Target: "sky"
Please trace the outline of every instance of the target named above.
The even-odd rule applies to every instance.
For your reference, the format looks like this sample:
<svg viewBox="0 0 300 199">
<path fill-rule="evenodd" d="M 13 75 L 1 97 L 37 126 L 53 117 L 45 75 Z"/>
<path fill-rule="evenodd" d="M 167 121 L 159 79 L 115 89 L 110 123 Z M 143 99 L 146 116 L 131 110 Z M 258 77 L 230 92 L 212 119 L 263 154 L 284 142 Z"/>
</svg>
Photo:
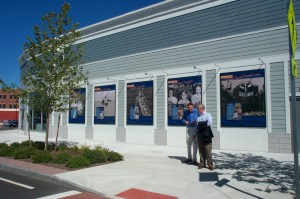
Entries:
<svg viewBox="0 0 300 199">
<path fill-rule="evenodd" d="M 162 0 L 83 0 L 10 0 L 8 1 L 0 0 L 1 4 L 0 9 L 1 31 L 0 32 L 0 78 L 7 84 L 15 83 L 15 84 L 20 85 L 20 67 L 18 63 L 18 59 L 22 53 L 24 48 L 24 44 L 27 40 L 27 36 L 33 37 L 33 26 L 41 24 L 41 18 L 45 13 L 54 12 L 59 13 L 60 9 L 64 2 L 67 2 L 71 4 L 71 9 L 69 15 L 73 20 L 74 23 L 78 22 L 80 24 L 79 28 L 91 25 L 133 11 L 164 1 Z"/>
</svg>

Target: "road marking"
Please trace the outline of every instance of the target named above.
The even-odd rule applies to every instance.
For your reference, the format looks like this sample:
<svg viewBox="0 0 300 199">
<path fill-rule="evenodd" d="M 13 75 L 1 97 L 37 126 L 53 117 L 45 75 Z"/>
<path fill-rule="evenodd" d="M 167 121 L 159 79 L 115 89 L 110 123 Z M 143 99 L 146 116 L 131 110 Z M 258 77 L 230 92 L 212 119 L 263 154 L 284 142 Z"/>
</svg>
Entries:
<svg viewBox="0 0 300 199">
<path fill-rule="evenodd" d="M 16 185 L 29 189 L 33 189 L 35 188 L 24 184 L 23 184 L 13 181 L 6 179 L 0 177 L 0 180 L 10 183 Z"/>
<path fill-rule="evenodd" d="M 43 197 L 39 198 L 36 199 L 54 199 L 61 198 L 73 195 L 79 194 L 82 193 L 74 190 L 70 191 L 69 191 L 53 195 Z"/>
</svg>

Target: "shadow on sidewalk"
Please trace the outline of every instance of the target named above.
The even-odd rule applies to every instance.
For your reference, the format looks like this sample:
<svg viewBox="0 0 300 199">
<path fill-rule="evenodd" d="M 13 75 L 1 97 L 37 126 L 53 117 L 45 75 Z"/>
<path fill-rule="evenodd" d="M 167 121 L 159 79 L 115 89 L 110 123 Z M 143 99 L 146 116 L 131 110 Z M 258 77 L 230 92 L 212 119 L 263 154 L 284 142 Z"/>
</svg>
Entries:
<svg viewBox="0 0 300 199">
<path fill-rule="evenodd" d="M 184 164 L 196 166 L 192 163 L 194 162 L 187 162 L 187 163 L 183 161 L 186 161 L 188 159 L 186 157 L 180 156 L 168 156 L 168 158 L 172 159 L 176 159 L 180 161 L 180 162 Z"/>
<path fill-rule="evenodd" d="M 213 159 L 218 170 L 220 174 L 232 175 L 232 178 L 238 181 L 243 181 L 249 183 L 257 184 L 264 183 L 268 185 L 264 188 L 262 185 L 262 188 L 256 188 L 256 190 L 269 193 L 273 191 L 277 192 L 284 193 L 294 194 L 294 168 L 292 163 L 288 162 L 282 162 L 275 160 L 271 158 L 267 158 L 262 156 L 255 156 L 252 154 L 233 154 L 222 152 L 217 154 L 213 153 Z M 235 173 L 231 174 L 233 170 Z M 227 169 L 232 171 L 226 171 Z"/>
</svg>

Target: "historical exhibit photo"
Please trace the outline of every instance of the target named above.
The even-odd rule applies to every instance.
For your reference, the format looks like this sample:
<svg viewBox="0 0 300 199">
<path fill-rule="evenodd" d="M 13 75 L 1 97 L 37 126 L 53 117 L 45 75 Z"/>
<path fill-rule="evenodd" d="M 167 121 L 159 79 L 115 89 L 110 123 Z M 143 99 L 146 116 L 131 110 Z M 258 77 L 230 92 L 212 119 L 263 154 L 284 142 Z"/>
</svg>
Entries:
<svg viewBox="0 0 300 199">
<path fill-rule="evenodd" d="M 226 127 L 265 127 L 266 125 L 265 85 L 265 76 L 264 69 L 258 69 L 256 70 L 252 70 L 236 72 L 222 73 L 220 74 L 221 104 L 221 126 Z"/>
<path fill-rule="evenodd" d="M 127 124 L 130 125 L 153 125 L 153 81 L 146 81 L 144 82 L 127 83 Z"/>
<path fill-rule="evenodd" d="M 85 106 L 86 90 L 85 88 L 81 88 L 81 89 L 74 91 L 73 95 L 81 95 L 80 99 L 77 101 L 70 104 L 69 117 L 69 123 L 80 124 L 84 124 L 85 122 Z"/>
<path fill-rule="evenodd" d="M 202 91 L 201 76 L 193 76 L 189 77 L 185 77 L 168 79 L 168 89 L 167 94 L 168 94 L 167 98 L 168 106 L 168 125 L 173 126 L 181 126 L 182 124 L 181 119 L 182 121 L 183 113 L 185 112 L 183 111 L 187 109 L 186 105 L 191 102 L 193 103 L 195 108 L 199 103 L 203 102 L 202 101 Z"/>
<path fill-rule="evenodd" d="M 94 89 L 94 124 L 115 124 L 116 101 L 116 86 L 114 85 L 108 85 L 104 86 L 96 86 Z"/>
</svg>

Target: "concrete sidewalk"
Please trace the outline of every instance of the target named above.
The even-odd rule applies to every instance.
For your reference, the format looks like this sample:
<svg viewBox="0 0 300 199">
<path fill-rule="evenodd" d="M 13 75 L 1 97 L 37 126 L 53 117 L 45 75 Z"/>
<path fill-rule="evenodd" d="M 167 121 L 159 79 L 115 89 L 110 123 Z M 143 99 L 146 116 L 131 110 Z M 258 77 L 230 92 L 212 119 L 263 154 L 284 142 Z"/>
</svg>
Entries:
<svg viewBox="0 0 300 199">
<path fill-rule="evenodd" d="M 186 147 L 169 147 L 106 142 L 81 142 L 74 140 L 75 143 L 88 145 L 92 146 L 97 145 L 101 145 L 124 155 L 125 160 L 120 162 L 74 171 L 60 172 L 47 175 L 59 182 L 69 183 L 76 186 L 96 193 L 103 194 L 107 197 L 112 198 L 126 198 L 123 193 L 139 190 L 163 194 L 161 198 L 171 198 L 190 199 L 207 198 L 205 199 L 228 198 L 236 199 L 245 198 L 268 198 L 272 199 L 281 198 L 293 198 L 294 188 L 293 183 L 294 179 L 293 160 L 293 154 L 283 154 L 252 152 L 243 151 L 243 152 L 219 150 L 213 150 L 213 157 L 216 168 L 213 172 L 206 169 L 199 170 L 196 166 L 182 163 L 180 162 L 185 159 L 186 153 Z M 27 136 L 18 134 L 16 129 L 15 130 L 0 131 L 0 142 L 6 142 L 10 143 L 15 141 L 19 142 L 27 140 Z M 44 140 L 44 134 L 37 133 L 32 133 L 32 140 Z M 1 158 L 0 165 L 7 164 Z"/>
</svg>

